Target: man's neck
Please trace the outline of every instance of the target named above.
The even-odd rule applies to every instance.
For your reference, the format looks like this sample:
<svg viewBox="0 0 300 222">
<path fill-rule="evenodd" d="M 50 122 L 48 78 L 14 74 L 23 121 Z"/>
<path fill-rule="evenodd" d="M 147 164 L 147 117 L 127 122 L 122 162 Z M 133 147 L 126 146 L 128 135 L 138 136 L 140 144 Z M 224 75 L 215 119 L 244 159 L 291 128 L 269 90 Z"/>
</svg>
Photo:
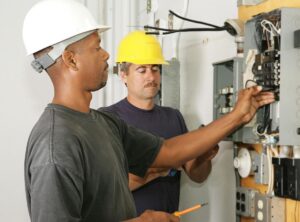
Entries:
<svg viewBox="0 0 300 222">
<path fill-rule="evenodd" d="M 140 109 L 147 110 L 152 110 L 155 104 L 154 101 L 154 99 L 138 99 L 128 95 L 127 98 L 128 102 L 134 106 Z"/>
<path fill-rule="evenodd" d="M 67 92 L 61 93 L 55 92 L 55 95 L 52 101 L 52 103 L 62 105 L 64 106 L 80 112 L 89 113 L 90 111 L 90 103 L 92 98 L 92 94 L 90 92 L 84 93 Z"/>
</svg>

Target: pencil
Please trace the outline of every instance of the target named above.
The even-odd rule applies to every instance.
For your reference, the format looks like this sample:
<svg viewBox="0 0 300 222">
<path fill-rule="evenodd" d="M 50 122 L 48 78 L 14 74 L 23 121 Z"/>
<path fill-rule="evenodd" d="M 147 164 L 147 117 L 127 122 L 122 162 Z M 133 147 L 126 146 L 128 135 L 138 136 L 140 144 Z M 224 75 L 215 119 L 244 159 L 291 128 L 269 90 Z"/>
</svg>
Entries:
<svg viewBox="0 0 300 222">
<path fill-rule="evenodd" d="M 201 207 L 206 205 L 209 203 L 206 203 L 202 204 L 198 204 L 190 208 L 186 209 L 182 211 L 177 211 L 172 214 L 176 216 L 179 217 L 186 214 L 201 208 Z"/>
</svg>

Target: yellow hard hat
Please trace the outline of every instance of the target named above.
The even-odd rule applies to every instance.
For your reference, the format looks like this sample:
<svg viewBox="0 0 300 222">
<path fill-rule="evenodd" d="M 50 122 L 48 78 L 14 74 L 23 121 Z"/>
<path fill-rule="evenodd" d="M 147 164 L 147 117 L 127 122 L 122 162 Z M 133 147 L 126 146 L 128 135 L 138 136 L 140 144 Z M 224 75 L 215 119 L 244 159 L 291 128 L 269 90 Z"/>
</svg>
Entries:
<svg viewBox="0 0 300 222">
<path fill-rule="evenodd" d="M 162 50 L 160 45 L 158 41 L 154 36 L 148 35 L 143 31 L 135 31 L 128 34 L 121 42 L 118 48 L 117 59 L 117 63 L 127 62 L 137 64 L 169 64 L 165 60 L 162 54 Z"/>
</svg>

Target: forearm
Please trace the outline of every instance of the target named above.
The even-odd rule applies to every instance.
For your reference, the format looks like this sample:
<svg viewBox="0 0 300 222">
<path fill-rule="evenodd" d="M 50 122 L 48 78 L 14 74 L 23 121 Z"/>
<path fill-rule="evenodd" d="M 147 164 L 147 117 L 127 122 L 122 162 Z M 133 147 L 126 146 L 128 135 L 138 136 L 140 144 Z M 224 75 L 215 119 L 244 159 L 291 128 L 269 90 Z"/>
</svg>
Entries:
<svg viewBox="0 0 300 222">
<path fill-rule="evenodd" d="M 188 161 L 202 155 L 208 151 L 214 148 L 218 142 L 228 135 L 241 125 L 241 116 L 235 114 L 231 112 L 206 126 L 186 134 L 181 135 L 164 141 L 161 149 L 153 164 L 154 167 L 172 167 L 177 168 L 181 166 Z"/>
<path fill-rule="evenodd" d="M 197 159 L 191 164 L 193 165 L 189 168 L 191 169 L 185 169 L 186 174 L 190 177 L 189 178 L 195 182 L 200 183 L 204 182 L 206 180 L 210 173 L 212 168 L 211 160 L 203 161 L 197 161 Z"/>
<path fill-rule="evenodd" d="M 161 175 L 157 173 L 158 174 L 152 174 L 148 176 L 145 178 L 141 178 L 133 175 L 129 175 L 129 185 L 130 191 L 133 191 L 139 188 L 155 179 L 161 176 Z"/>
<path fill-rule="evenodd" d="M 171 169 L 161 168 L 149 168 L 144 178 L 140 177 L 139 177 L 133 174 L 129 173 L 129 187 L 131 191 L 133 191 L 152 181 L 157 178 L 163 176 L 167 176 L 170 170 Z"/>
</svg>

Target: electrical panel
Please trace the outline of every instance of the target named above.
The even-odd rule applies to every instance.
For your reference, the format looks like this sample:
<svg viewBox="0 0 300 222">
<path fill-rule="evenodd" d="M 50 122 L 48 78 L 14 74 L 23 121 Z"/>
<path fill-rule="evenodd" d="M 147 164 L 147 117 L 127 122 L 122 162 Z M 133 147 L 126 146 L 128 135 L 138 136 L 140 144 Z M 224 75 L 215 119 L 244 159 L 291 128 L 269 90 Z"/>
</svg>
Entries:
<svg viewBox="0 0 300 222">
<path fill-rule="evenodd" d="M 261 143 L 261 134 L 273 134 L 273 142 L 279 145 L 300 145 L 300 77 L 299 73 L 300 65 L 300 50 L 298 41 L 300 26 L 300 9 L 294 8 L 283 8 L 267 13 L 263 13 L 246 22 L 245 27 L 244 58 L 235 58 L 213 64 L 214 68 L 214 119 L 218 118 L 231 110 L 236 100 L 236 94 L 240 89 L 255 85 L 261 85 L 265 91 L 270 91 L 274 93 L 276 97 L 276 102 L 261 108 L 253 120 L 227 138 L 239 143 L 256 144 Z"/>
<path fill-rule="evenodd" d="M 238 175 L 242 178 L 250 177 L 255 186 L 265 185 L 266 193 L 254 192 L 255 190 L 237 185 L 236 206 L 236 214 L 243 217 L 252 217 L 257 222 L 285 222 L 285 198 L 300 200 L 300 151 L 300 115 L 300 8 L 282 8 L 270 12 L 258 14 L 245 23 L 244 50 L 244 57 L 236 57 L 213 64 L 214 70 L 214 82 L 213 115 L 215 120 L 232 110 L 235 104 L 238 90 L 256 85 L 262 86 L 262 91 L 273 92 L 275 96 L 275 102 L 261 107 L 251 121 L 238 129 L 225 139 L 233 141 L 237 149 L 234 158 L 234 166 Z M 254 147 L 258 148 L 257 153 L 253 152 Z M 288 152 L 283 151 L 288 147 Z M 242 149 L 248 149 L 248 153 Z"/>
<path fill-rule="evenodd" d="M 276 135 L 277 145 L 300 145 L 300 139 L 299 129 L 300 125 L 300 77 L 299 72 L 300 48 L 295 48 L 294 41 L 294 32 L 300 29 L 300 9 L 292 8 L 283 8 L 267 13 L 263 13 L 248 21 L 245 26 L 245 39 L 244 52 L 245 57 L 243 83 L 245 87 L 258 84 L 262 86 L 264 91 L 273 91 L 276 97 L 276 102 L 270 105 L 265 106 L 258 111 L 255 126 L 244 126 L 252 128 L 254 132 L 248 140 L 258 143 L 260 142 L 260 135 L 265 133 Z"/>
</svg>

